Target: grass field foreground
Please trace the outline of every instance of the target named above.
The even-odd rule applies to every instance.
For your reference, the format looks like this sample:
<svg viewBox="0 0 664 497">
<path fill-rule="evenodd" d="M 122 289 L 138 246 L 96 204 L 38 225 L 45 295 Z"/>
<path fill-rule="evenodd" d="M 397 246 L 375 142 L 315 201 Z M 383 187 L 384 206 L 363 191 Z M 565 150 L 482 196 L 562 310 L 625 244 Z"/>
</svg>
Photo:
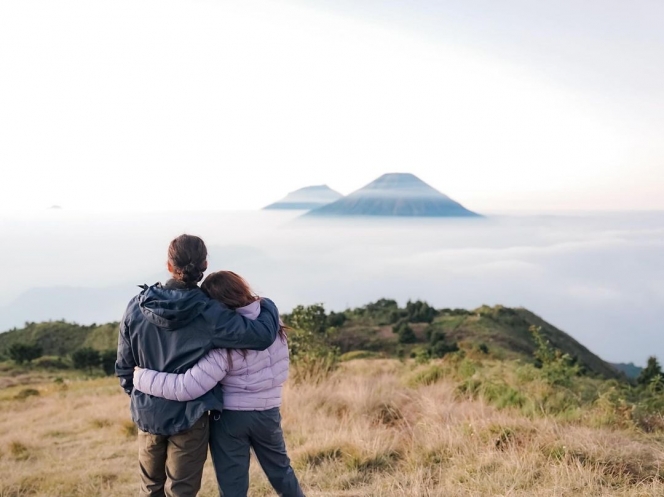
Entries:
<svg viewBox="0 0 664 497">
<path fill-rule="evenodd" d="M 589 416 L 555 416 L 524 411 L 523 406 L 498 405 L 468 391 L 467 384 L 436 363 L 424 365 L 394 360 L 359 359 L 342 363 L 341 368 L 319 383 L 287 384 L 283 410 L 283 423 L 293 464 L 308 496 L 664 496 L 664 438 L 660 432 L 648 433 L 612 419 L 601 422 L 601 405 Z M 19 381 L 6 378 L 0 397 L 0 497 L 44 496 L 55 497 L 101 496 L 112 497 L 135 495 L 138 486 L 136 430 L 129 417 L 128 400 L 113 378 L 85 379 L 72 374 L 64 378 L 39 373 L 22 375 Z M 253 463 L 250 496 L 274 495 L 257 465 Z M 218 496 L 212 470 L 208 460 L 201 497 Z"/>
</svg>

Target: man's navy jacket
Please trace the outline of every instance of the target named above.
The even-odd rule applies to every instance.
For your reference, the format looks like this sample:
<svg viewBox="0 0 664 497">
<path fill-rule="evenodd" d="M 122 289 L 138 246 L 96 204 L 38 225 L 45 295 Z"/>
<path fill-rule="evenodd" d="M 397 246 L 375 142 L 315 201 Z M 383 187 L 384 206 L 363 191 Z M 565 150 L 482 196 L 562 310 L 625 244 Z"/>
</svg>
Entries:
<svg viewBox="0 0 664 497">
<path fill-rule="evenodd" d="M 182 373 L 191 367 L 212 348 L 229 348 L 263 350 L 269 347 L 275 340 L 280 326 L 278 311 L 273 302 L 268 299 L 261 299 L 261 313 L 257 320 L 251 321 L 206 296 L 199 287 L 188 287 L 171 279 L 164 285 L 145 286 L 141 292 L 131 300 L 120 324 L 116 373 L 124 390 L 131 396 L 131 409 L 132 419 L 142 431 L 160 435 L 172 435 L 189 429 L 207 410 L 219 410 L 223 408 L 221 390 L 219 386 L 197 399 L 187 402 L 177 402 L 147 395 L 133 388 L 134 366 L 167 372 Z"/>
</svg>

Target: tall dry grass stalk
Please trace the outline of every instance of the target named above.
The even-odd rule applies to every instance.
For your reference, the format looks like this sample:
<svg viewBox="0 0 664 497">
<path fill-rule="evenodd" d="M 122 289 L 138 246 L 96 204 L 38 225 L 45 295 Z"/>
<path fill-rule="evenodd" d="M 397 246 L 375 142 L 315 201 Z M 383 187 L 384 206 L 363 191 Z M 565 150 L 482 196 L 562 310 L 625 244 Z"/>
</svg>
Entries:
<svg viewBox="0 0 664 497">
<path fill-rule="evenodd" d="M 292 460 L 308 496 L 664 496 L 664 437 L 626 429 L 594 428 L 575 422 L 562 422 L 544 418 L 528 418 L 511 409 L 498 410 L 481 401 L 460 397 L 455 384 L 443 376 L 424 386 L 413 382 L 412 365 L 386 360 L 360 360 L 343 363 L 340 369 L 319 384 L 294 384 L 286 388 L 283 411 L 284 427 Z M 70 382 L 66 388 L 52 382 L 32 385 L 40 394 L 16 399 L 20 385 L 5 389 L 0 396 L 0 497 L 38 496 L 61 497 L 95 496 L 118 497 L 136 494 L 137 482 L 135 433 L 129 420 L 127 398 L 112 379 Z M 251 496 L 274 495 L 256 463 L 252 467 Z M 218 495 L 209 461 L 200 495 L 204 497 Z"/>
</svg>

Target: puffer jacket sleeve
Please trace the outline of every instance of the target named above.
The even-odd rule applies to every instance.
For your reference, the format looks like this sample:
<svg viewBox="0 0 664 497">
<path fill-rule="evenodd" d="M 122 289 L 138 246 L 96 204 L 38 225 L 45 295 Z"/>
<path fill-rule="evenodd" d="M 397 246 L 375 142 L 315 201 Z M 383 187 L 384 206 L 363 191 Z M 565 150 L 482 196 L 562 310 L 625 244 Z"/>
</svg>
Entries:
<svg viewBox="0 0 664 497">
<path fill-rule="evenodd" d="M 147 369 L 140 369 L 134 373 L 134 388 L 149 395 L 177 401 L 189 401 L 200 397 L 210 390 L 227 375 L 228 369 L 227 351 L 223 349 L 213 349 L 200 359 L 192 368 L 181 374 L 160 372 Z"/>
</svg>

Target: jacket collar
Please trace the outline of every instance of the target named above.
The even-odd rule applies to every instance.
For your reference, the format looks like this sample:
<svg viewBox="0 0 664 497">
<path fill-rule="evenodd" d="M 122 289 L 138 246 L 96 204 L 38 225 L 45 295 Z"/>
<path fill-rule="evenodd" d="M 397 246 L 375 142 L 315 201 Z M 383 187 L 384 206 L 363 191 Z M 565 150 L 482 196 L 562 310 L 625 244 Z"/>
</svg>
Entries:
<svg viewBox="0 0 664 497">
<path fill-rule="evenodd" d="M 171 278 L 162 285 L 165 289 L 187 290 L 194 289 L 198 288 L 197 284 L 193 283 L 194 284 L 188 284 Z"/>
</svg>

